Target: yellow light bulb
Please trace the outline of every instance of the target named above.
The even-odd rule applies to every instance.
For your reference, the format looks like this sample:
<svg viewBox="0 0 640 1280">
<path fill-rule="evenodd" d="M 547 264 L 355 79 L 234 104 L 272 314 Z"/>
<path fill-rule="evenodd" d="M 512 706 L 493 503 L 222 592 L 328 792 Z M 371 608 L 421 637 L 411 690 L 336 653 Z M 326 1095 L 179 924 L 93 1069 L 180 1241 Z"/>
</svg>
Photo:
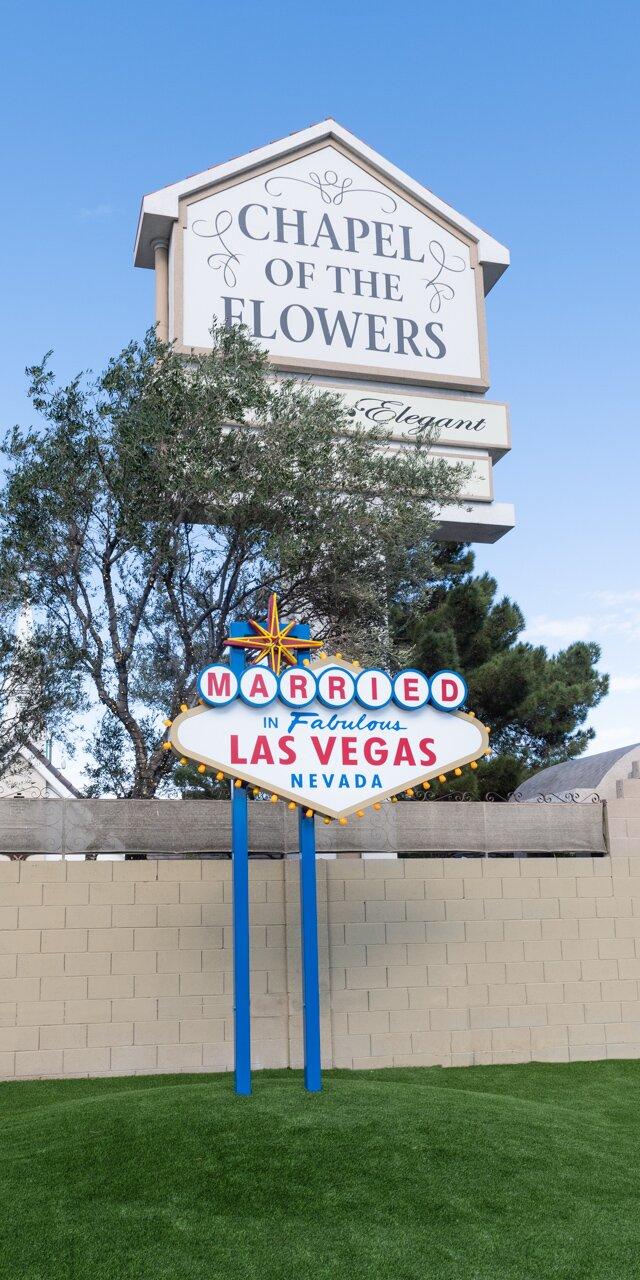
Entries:
<svg viewBox="0 0 640 1280">
<path fill-rule="evenodd" d="M 216 780 L 219 781 L 223 781 L 225 776 L 223 772 L 219 770 L 216 774 Z"/>
<path fill-rule="evenodd" d="M 255 796 L 259 795 L 260 791 L 260 788 L 256 787 L 255 786 L 252 790 L 252 794 Z"/>
<path fill-rule="evenodd" d="M 462 770 L 459 767 L 455 768 L 454 773 L 456 777 L 461 777 L 462 775 Z"/>
<path fill-rule="evenodd" d="M 329 825 L 331 821 L 332 820 L 328 817 L 324 817 L 323 822 L 325 825 Z"/>
<path fill-rule="evenodd" d="M 203 764 L 198 765 L 197 771 L 201 774 L 204 774 L 206 771 L 206 766 Z"/>
<path fill-rule="evenodd" d="M 186 758 L 185 757 L 181 757 L 179 762 L 182 767 L 186 766 L 188 762 Z"/>
<path fill-rule="evenodd" d="M 339 825 L 344 826 L 348 825 L 347 824 L 347 819 L 343 817 L 342 817 L 340 818 L 339 819 Z"/>
<path fill-rule="evenodd" d="M 183 702 L 180 706 L 180 711 L 183 713 L 187 711 L 188 709 L 188 705 L 184 703 Z"/>
<path fill-rule="evenodd" d="M 170 741 L 164 741 L 162 745 L 163 745 L 163 749 L 166 751 L 170 750 L 172 745 Z"/>
<path fill-rule="evenodd" d="M 477 761 L 473 760 L 475 761 L 470 762 L 470 768 L 475 771 L 478 767 Z"/>
<path fill-rule="evenodd" d="M 273 793 L 270 797 L 270 802 L 272 803 L 276 803 L 278 802 L 278 798 L 277 794 Z"/>
<path fill-rule="evenodd" d="M 305 811 L 305 817 L 309 819 L 313 817 L 314 813 L 313 809 L 309 808 Z"/>
<path fill-rule="evenodd" d="M 361 808 L 360 810 L 356 811 L 356 815 L 359 819 L 364 817 L 364 812 Z"/>
<path fill-rule="evenodd" d="M 411 787 L 406 789 L 405 793 L 408 797 L 412 797 L 414 795 L 414 791 Z"/>
<path fill-rule="evenodd" d="M 423 786 L 425 790 L 429 790 L 431 785 L 430 782 L 427 781 L 423 783 Z"/>
<path fill-rule="evenodd" d="M 287 808 L 291 811 L 295 810 L 297 806 L 295 802 L 291 801 L 292 802 L 289 802 Z"/>
<path fill-rule="evenodd" d="M 243 786 L 242 779 L 236 779 L 234 783 L 235 788 L 239 789 Z"/>
<path fill-rule="evenodd" d="M 438 776 L 438 781 L 443 784 L 446 780 L 446 774 L 442 774 Z"/>
<path fill-rule="evenodd" d="M 372 806 L 374 810 L 378 811 L 382 808 L 380 802 L 375 802 Z"/>
<path fill-rule="evenodd" d="M 166 728 L 167 727 L 171 726 L 172 722 L 171 718 L 166 718 L 163 720 L 163 724 Z"/>
</svg>

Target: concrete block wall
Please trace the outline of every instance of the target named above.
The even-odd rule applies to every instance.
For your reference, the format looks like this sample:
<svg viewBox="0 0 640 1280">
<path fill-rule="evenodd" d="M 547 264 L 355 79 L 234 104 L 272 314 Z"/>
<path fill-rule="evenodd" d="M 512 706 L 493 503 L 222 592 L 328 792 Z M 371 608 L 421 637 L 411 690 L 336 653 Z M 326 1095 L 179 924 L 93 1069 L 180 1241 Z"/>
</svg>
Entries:
<svg viewBox="0 0 640 1280">
<path fill-rule="evenodd" d="M 601 857 L 391 858 L 342 857 L 317 862 L 323 1058 L 326 1066 L 354 1068 L 640 1057 L 640 780 L 631 779 L 607 810 L 609 854 Z M 84 862 L 52 861 L 0 862 L 0 1077 L 121 1074 L 232 1069 L 231 863 L 197 860 Z M 251 862 L 252 1024 L 254 1067 L 299 1066 L 302 1060 L 298 867 L 294 858 Z"/>
</svg>

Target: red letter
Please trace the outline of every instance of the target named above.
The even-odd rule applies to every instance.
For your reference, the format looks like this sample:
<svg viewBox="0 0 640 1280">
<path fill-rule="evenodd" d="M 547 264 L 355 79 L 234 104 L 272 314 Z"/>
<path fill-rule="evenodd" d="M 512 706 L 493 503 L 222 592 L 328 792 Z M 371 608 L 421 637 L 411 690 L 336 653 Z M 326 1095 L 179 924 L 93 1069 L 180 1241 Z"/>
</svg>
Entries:
<svg viewBox="0 0 640 1280">
<path fill-rule="evenodd" d="M 365 761 L 369 764 L 373 765 L 384 764 L 388 756 L 388 749 L 384 739 L 377 737 L 365 740 L 363 750 Z"/>
<path fill-rule="evenodd" d="M 441 698 L 443 702 L 452 701 L 456 700 L 458 695 L 458 689 L 457 682 L 448 678 L 443 680 L 442 685 Z"/>
<path fill-rule="evenodd" d="M 258 735 L 251 756 L 251 764 L 253 765 L 263 761 L 268 764 L 272 765 L 274 763 L 272 751 L 266 735 Z"/>
<path fill-rule="evenodd" d="M 307 698 L 308 684 L 306 673 L 294 673 L 290 676 L 289 687 L 289 695 L 293 700 L 298 694 L 303 698 Z"/>
<path fill-rule="evenodd" d="M 335 696 L 341 699 L 346 698 L 346 683 L 343 675 L 334 674 L 330 674 L 327 681 L 328 687 L 328 692 L 329 700 L 332 700 Z"/>
<path fill-rule="evenodd" d="M 263 674 L 259 672 L 256 672 L 251 682 L 251 685 L 248 697 L 253 698 L 258 694 L 266 698 L 269 698 L 269 693 Z"/>
<path fill-rule="evenodd" d="M 351 764 L 353 765 L 357 764 L 357 739 L 354 737 L 346 737 L 341 740 L 342 752 L 342 761 L 344 765 Z"/>
<path fill-rule="evenodd" d="M 404 693 L 403 695 L 405 702 L 415 702 L 419 701 L 419 695 L 418 682 L 415 677 L 404 677 L 403 682 Z"/>
<path fill-rule="evenodd" d="M 318 738 L 312 735 L 311 740 L 319 760 L 322 765 L 326 765 L 329 761 L 335 744 L 335 736 L 332 736 L 327 739 L 326 747 L 323 749 Z"/>
<path fill-rule="evenodd" d="M 405 763 L 415 766 L 415 759 L 407 738 L 401 738 L 398 742 L 395 757 L 393 762 L 396 766 L 400 764 Z"/>
<path fill-rule="evenodd" d="M 429 744 L 434 744 L 434 738 L 424 738 L 420 740 L 419 747 L 421 755 L 420 765 L 433 766 L 436 762 L 436 755 L 430 748 Z"/>
<path fill-rule="evenodd" d="M 230 760 L 232 764 L 247 764 L 247 759 L 240 756 L 239 751 L 238 738 L 238 734 L 232 734 L 230 738 Z"/>
<path fill-rule="evenodd" d="M 296 759 L 296 753 L 290 744 L 294 742 L 294 735 L 287 735 L 279 738 L 278 743 L 280 753 L 280 758 L 279 763 L 283 765 L 293 763 Z"/>
<path fill-rule="evenodd" d="M 222 673 L 213 671 L 207 672 L 207 693 L 209 697 L 215 697 L 229 699 L 231 694 L 230 672 L 226 671 Z"/>
</svg>

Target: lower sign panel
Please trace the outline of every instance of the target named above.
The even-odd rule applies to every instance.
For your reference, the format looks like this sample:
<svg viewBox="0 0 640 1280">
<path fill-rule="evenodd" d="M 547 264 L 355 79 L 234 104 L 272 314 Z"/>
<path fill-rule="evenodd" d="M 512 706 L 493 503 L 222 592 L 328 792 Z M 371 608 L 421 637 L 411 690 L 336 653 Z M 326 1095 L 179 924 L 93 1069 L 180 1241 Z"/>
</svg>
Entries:
<svg viewBox="0 0 640 1280">
<path fill-rule="evenodd" d="M 253 707 L 237 701 L 221 707 L 199 707 L 179 715 L 171 727 L 171 743 L 178 753 L 331 817 L 339 818 L 481 757 L 488 745 L 488 731 L 475 718 L 464 713 L 444 713 L 430 705 L 409 712 L 391 704 L 377 711 L 365 711 L 354 702 L 336 713 L 316 701 L 301 710 L 291 710 L 277 700 L 266 709 Z"/>
</svg>

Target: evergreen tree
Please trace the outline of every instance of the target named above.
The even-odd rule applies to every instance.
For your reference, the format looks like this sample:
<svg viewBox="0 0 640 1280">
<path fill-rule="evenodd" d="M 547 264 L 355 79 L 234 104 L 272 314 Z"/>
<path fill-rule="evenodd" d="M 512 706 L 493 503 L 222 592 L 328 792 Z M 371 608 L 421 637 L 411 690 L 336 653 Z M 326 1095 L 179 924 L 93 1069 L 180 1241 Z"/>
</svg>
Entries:
<svg viewBox="0 0 640 1280">
<path fill-rule="evenodd" d="M 441 577 L 428 595 L 411 607 L 396 604 L 392 612 L 392 635 L 406 663 L 430 673 L 447 668 L 459 671 L 469 684 L 468 706 L 491 730 L 492 757 L 486 758 L 473 774 L 466 770 L 461 780 L 449 779 L 446 785 L 432 784 L 431 795 L 461 791 L 480 799 L 489 794 L 509 795 L 534 771 L 582 754 L 595 734 L 584 726 L 589 712 L 608 692 L 608 677 L 596 670 L 601 651 L 596 643 L 576 642 L 552 656 L 544 647 L 519 640 L 526 623 L 520 607 L 507 597 L 498 598 L 497 582 L 489 574 L 473 575 L 474 556 L 467 547 L 443 544 L 435 560 Z"/>
</svg>

